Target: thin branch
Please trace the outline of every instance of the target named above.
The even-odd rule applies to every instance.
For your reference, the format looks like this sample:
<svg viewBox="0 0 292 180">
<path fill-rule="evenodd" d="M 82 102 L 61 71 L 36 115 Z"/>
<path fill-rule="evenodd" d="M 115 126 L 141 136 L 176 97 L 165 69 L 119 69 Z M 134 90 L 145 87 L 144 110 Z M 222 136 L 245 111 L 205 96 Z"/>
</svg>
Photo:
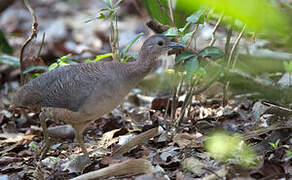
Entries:
<svg viewBox="0 0 292 180">
<path fill-rule="evenodd" d="M 45 33 L 44 31 L 42 38 L 42 39 L 39 50 L 37 54 L 37 57 L 39 57 L 44 43 L 45 37 Z"/>
<path fill-rule="evenodd" d="M 246 24 L 245 24 L 242 29 L 240 33 L 235 41 L 235 42 L 230 52 L 228 60 L 228 67 L 230 65 L 232 58 L 237 47 L 240 41 L 240 39 L 241 39 L 246 27 Z"/>
<path fill-rule="evenodd" d="M 172 0 L 168 0 L 168 4 L 170 17 L 172 24 L 173 25 L 175 26 L 175 23 L 173 11 Z"/>
<path fill-rule="evenodd" d="M 171 16 L 170 15 L 162 4 L 160 0 L 156 0 L 159 5 L 160 8 L 167 17 L 169 20 L 171 24 L 171 25 L 175 27 L 175 24 L 172 20 Z"/>
<path fill-rule="evenodd" d="M 28 1 L 29 0 L 24 0 L 24 3 L 27 9 L 28 9 L 32 16 L 33 17 L 32 32 L 28 39 L 25 41 L 21 48 L 19 57 L 20 65 L 20 71 L 21 85 L 25 84 L 24 83 L 23 64 L 23 54 L 26 47 L 31 41 L 31 40 L 37 36 L 37 30 L 38 24 L 36 16 L 34 11 Z"/>
<path fill-rule="evenodd" d="M 221 14 L 212 32 L 212 38 L 210 44 L 209 42 L 209 46 L 213 46 L 216 40 L 215 38 L 215 34 L 218 28 L 220 23 L 221 23 L 222 19 L 223 19 L 224 13 L 221 13 Z"/>
<path fill-rule="evenodd" d="M 187 44 L 187 48 L 190 48 L 191 43 L 194 38 L 196 32 L 197 32 L 199 25 L 198 26 L 197 24 L 192 32 L 191 38 L 189 39 Z"/>
</svg>

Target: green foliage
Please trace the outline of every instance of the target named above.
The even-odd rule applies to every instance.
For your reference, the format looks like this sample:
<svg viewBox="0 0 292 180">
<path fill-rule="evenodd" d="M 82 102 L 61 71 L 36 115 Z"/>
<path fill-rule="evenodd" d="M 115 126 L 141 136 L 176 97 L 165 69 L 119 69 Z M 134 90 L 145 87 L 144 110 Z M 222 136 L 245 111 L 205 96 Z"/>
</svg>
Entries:
<svg viewBox="0 0 292 180">
<path fill-rule="evenodd" d="M 98 12 L 98 16 L 90 19 L 84 22 L 86 23 L 90 22 L 94 20 L 99 19 L 107 20 L 112 18 L 114 14 L 115 14 L 119 11 L 119 7 L 117 6 L 124 0 L 120 0 L 115 3 L 113 3 L 113 0 L 104 0 L 105 4 L 109 7 L 108 8 L 104 8 L 102 9 Z"/>
<path fill-rule="evenodd" d="M 270 145 L 275 149 L 277 149 L 279 146 L 280 139 L 276 139 L 278 140 L 274 143 L 273 142 L 269 142 Z"/>
<path fill-rule="evenodd" d="M 78 64 L 78 63 L 74 61 L 68 60 L 69 57 L 71 57 L 71 54 L 67 54 L 69 55 L 66 55 L 58 59 L 57 62 L 53 63 L 48 67 L 48 71 L 49 71 L 56 68 L 72 64 Z"/>
<path fill-rule="evenodd" d="M 5 36 L 1 30 L 0 31 L 0 54 L 1 52 L 4 53 L 11 55 L 13 53 L 13 49 L 12 48 L 9 44 Z"/>
<path fill-rule="evenodd" d="M 26 74 L 35 70 L 43 70 L 47 71 L 48 69 L 48 67 L 46 66 L 33 66 L 28 68 L 22 73 L 25 74 Z"/>
<path fill-rule="evenodd" d="M 292 151 L 286 150 L 286 154 L 289 158 L 290 157 L 292 156 Z"/>
<path fill-rule="evenodd" d="M 171 24 L 168 18 L 160 8 L 159 3 L 158 5 L 157 0 L 142 0 L 142 2 L 144 6 L 147 10 L 150 16 L 157 20 L 158 21 L 163 24 L 167 24 L 169 25 Z M 161 0 L 161 2 L 164 8 L 168 11 L 167 0 Z"/>
<path fill-rule="evenodd" d="M 87 59 L 89 60 L 84 61 L 87 63 L 96 62 L 100 60 L 108 57 L 112 57 L 113 54 L 111 53 L 106 53 L 108 54 L 104 54 L 96 56 L 97 57 L 93 60 Z"/>
<path fill-rule="evenodd" d="M 7 64 L 11 66 L 16 68 L 19 67 L 19 59 L 13 56 L 11 56 L 4 54 L 0 54 L 0 64 Z"/>
<path fill-rule="evenodd" d="M 254 166 L 256 163 L 256 155 L 250 147 L 242 141 L 240 136 L 238 135 L 229 135 L 224 132 L 215 132 L 211 134 L 210 134 L 205 142 L 205 147 L 210 154 L 214 157 L 220 160 L 226 161 L 229 160 L 233 160 L 237 163 L 243 167 L 248 168 Z"/>
<path fill-rule="evenodd" d="M 186 72 L 186 76 L 187 80 L 191 80 L 197 71 L 199 67 L 198 57 L 196 56 L 191 57 L 187 62 L 186 60 L 186 63 L 184 64 L 184 68 Z"/>
<path fill-rule="evenodd" d="M 199 10 L 191 15 L 192 16 L 187 17 L 186 20 L 187 22 L 197 24 L 204 24 L 205 19 L 204 10 L 201 9 Z"/>
<path fill-rule="evenodd" d="M 39 146 L 35 144 L 32 143 L 31 146 L 33 149 L 38 150 L 39 148 Z"/>
<path fill-rule="evenodd" d="M 127 62 L 127 61 L 131 56 L 126 57 L 126 55 L 132 45 L 140 38 L 145 34 L 143 33 L 139 33 L 133 40 L 129 41 L 129 42 L 126 46 L 121 52 L 121 53 L 120 57 L 122 62 Z"/>
<path fill-rule="evenodd" d="M 292 61 L 285 61 L 283 62 L 285 71 L 290 74 L 292 73 Z"/>
<path fill-rule="evenodd" d="M 204 58 L 216 59 L 220 58 L 224 56 L 224 52 L 220 49 L 216 47 L 212 47 L 210 46 L 211 47 L 207 47 L 203 49 L 199 52 L 199 56 L 200 56 Z"/>
<path fill-rule="evenodd" d="M 264 33 L 268 33 L 269 37 L 274 35 L 277 37 L 286 37 L 291 31 L 291 25 L 288 20 L 288 18 L 273 4 L 269 1 L 265 0 L 247 0 L 243 1 L 239 0 L 178 0 L 177 4 L 177 8 L 190 12 L 196 11 L 198 8 L 202 7 L 214 8 L 218 11 L 224 12 L 225 15 L 231 17 L 230 21 L 236 19 L 240 22 L 247 25 L 252 31 Z"/>
</svg>

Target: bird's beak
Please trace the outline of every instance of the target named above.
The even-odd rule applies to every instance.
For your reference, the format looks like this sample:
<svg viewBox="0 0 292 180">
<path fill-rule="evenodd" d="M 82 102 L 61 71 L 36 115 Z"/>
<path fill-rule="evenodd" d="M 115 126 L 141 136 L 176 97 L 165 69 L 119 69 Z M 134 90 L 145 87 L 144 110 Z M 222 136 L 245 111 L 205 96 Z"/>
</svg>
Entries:
<svg viewBox="0 0 292 180">
<path fill-rule="evenodd" d="M 179 49 L 183 49 L 187 48 L 184 44 L 172 42 L 169 44 L 170 49 L 171 48 Z"/>
</svg>

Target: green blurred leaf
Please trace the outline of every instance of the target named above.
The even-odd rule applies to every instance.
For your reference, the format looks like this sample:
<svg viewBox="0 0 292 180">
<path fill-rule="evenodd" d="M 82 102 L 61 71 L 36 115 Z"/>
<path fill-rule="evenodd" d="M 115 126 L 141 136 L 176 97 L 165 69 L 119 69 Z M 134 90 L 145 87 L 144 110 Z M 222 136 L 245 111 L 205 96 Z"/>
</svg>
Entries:
<svg viewBox="0 0 292 180">
<path fill-rule="evenodd" d="M 182 37 L 181 42 L 181 43 L 186 44 L 188 41 L 192 36 L 193 32 L 190 32 L 186 34 Z"/>
<path fill-rule="evenodd" d="M 27 68 L 23 73 L 23 74 L 27 74 L 28 73 L 35 70 L 43 70 L 47 71 L 48 69 L 48 67 L 46 66 L 34 66 Z"/>
<path fill-rule="evenodd" d="M 60 66 L 58 64 L 56 61 L 54 64 L 53 62 L 50 66 L 49 64 L 48 71 L 49 71 L 54 69 Z"/>
<path fill-rule="evenodd" d="M 184 34 L 188 31 L 191 24 L 190 22 L 187 22 L 184 27 L 179 29 L 180 33 Z"/>
<path fill-rule="evenodd" d="M 143 33 L 139 33 L 134 39 L 129 42 L 128 43 L 124 49 L 122 50 L 121 55 L 121 59 L 123 59 L 126 55 L 131 46 L 141 37 L 145 34 Z"/>
<path fill-rule="evenodd" d="M 115 7 L 119 5 L 123 0 L 119 0 L 115 3 Z"/>
<path fill-rule="evenodd" d="M 111 9 L 113 6 L 112 0 L 104 0 L 104 1 Z"/>
<path fill-rule="evenodd" d="M 63 62 L 68 59 L 68 58 L 72 56 L 71 54 L 67 54 L 67 55 L 61 57 L 56 60 L 59 61 Z"/>
<path fill-rule="evenodd" d="M 13 53 L 13 49 L 12 48 L 9 44 L 3 32 L 0 30 L 0 52 L 1 52 L 11 55 Z"/>
<path fill-rule="evenodd" d="M 215 8 L 216 10 L 224 12 L 225 15 L 230 16 L 241 21 L 249 27 L 253 31 L 265 33 L 269 33 L 269 36 L 276 35 L 276 36 L 287 37 L 287 35 L 291 33 L 291 23 L 289 23 L 288 18 L 283 14 L 279 8 L 278 8 L 268 0 L 244 0 L 246 1 L 238 0 L 177 0 L 177 8 L 179 8 L 191 12 L 195 11 L 198 7 L 203 6 L 211 8 Z"/>
<path fill-rule="evenodd" d="M 70 60 L 67 59 L 72 56 L 70 55 L 72 54 L 68 54 L 68 55 L 63 56 L 58 59 L 57 58 L 57 62 L 53 63 L 48 67 L 48 71 L 49 71 L 56 68 L 68 65 L 74 64 L 78 64 L 77 62 Z"/>
<path fill-rule="evenodd" d="M 96 56 L 97 57 L 93 60 L 86 60 L 85 63 L 87 63 L 96 62 L 100 60 L 108 57 L 112 57 L 113 54 L 111 53 L 106 53 L 108 54 L 104 54 Z"/>
<path fill-rule="evenodd" d="M 223 57 L 224 56 L 224 52 L 218 48 L 217 47 L 213 47 L 209 46 L 210 47 L 207 47 L 203 49 L 199 52 L 199 56 L 203 57 L 204 58 L 209 57 L 207 58 L 216 59 Z"/>
<path fill-rule="evenodd" d="M 182 62 L 186 60 L 192 58 L 190 57 L 196 56 L 192 53 L 190 52 L 184 52 L 182 53 L 177 55 L 175 59 L 176 64 L 177 63 Z"/>
<path fill-rule="evenodd" d="M 191 80 L 193 77 L 195 73 L 198 69 L 199 68 L 199 64 L 197 56 L 195 56 L 191 58 L 185 62 L 184 67 L 186 71 L 186 76 L 187 80 Z"/>
<path fill-rule="evenodd" d="M 160 8 L 160 7 L 156 0 L 142 0 L 142 3 L 147 10 L 150 16 L 152 17 L 161 23 L 164 24 L 170 25 L 169 19 L 168 18 Z M 168 10 L 167 1 L 168 0 L 161 0 L 162 5 Z"/>
<path fill-rule="evenodd" d="M 11 56 L 4 54 L 0 54 L 0 64 L 6 64 L 10 65 L 14 67 L 19 67 L 19 59 L 17 57 Z"/>
<path fill-rule="evenodd" d="M 173 28 L 169 28 L 167 31 L 163 32 L 164 35 L 170 37 L 175 37 L 179 35 L 179 32 L 177 28 L 175 27 L 171 27 Z"/>
<path fill-rule="evenodd" d="M 292 61 L 284 61 L 283 64 L 284 64 L 284 68 L 286 72 L 291 73 L 292 71 Z"/>
<path fill-rule="evenodd" d="M 204 15 L 204 11 L 202 10 L 198 10 L 198 11 L 192 14 L 191 16 L 187 17 L 186 21 L 191 23 L 200 24 L 204 24 L 204 18 L 205 20 Z"/>
</svg>

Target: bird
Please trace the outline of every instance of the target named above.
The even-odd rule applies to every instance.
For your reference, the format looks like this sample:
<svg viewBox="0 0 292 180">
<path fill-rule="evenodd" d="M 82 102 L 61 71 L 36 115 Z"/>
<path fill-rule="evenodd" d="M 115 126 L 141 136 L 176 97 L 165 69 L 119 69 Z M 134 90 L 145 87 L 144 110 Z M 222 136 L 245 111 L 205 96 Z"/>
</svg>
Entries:
<svg viewBox="0 0 292 180">
<path fill-rule="evenodd" d="M 46 72 L 40 75 L 36 78 L 28 82 L 18 89 L 12 99 L 12 107 L 17 108 L 30 108 L 40 112 L 39 117 L 43 132 L 46 149 L 50 148 L 50 141 L 46 124 L 47 119 L 58 121 L 62 121 L 72 126 L 74 130 L 74 134 L 77 141 L 82 150 L 83 154 L 89 157 L 88 152 L 84 144 L 82 133 L 87 126 L 93 121 L 108 113 L 121 104 L 124 98 L 151 70 L 157 61 L 158 57 L 166 53 L 170 50 L 180 49 L 184 49 L 185 45 L 171 41 L 165 36 L 161 34 L 151 36 L 145 40 L 138 54 L 136 61 L 126 63 L 114 61 L 101 61 L 89 63 L 83 63 L 64 66 Z"/>
</svg>

